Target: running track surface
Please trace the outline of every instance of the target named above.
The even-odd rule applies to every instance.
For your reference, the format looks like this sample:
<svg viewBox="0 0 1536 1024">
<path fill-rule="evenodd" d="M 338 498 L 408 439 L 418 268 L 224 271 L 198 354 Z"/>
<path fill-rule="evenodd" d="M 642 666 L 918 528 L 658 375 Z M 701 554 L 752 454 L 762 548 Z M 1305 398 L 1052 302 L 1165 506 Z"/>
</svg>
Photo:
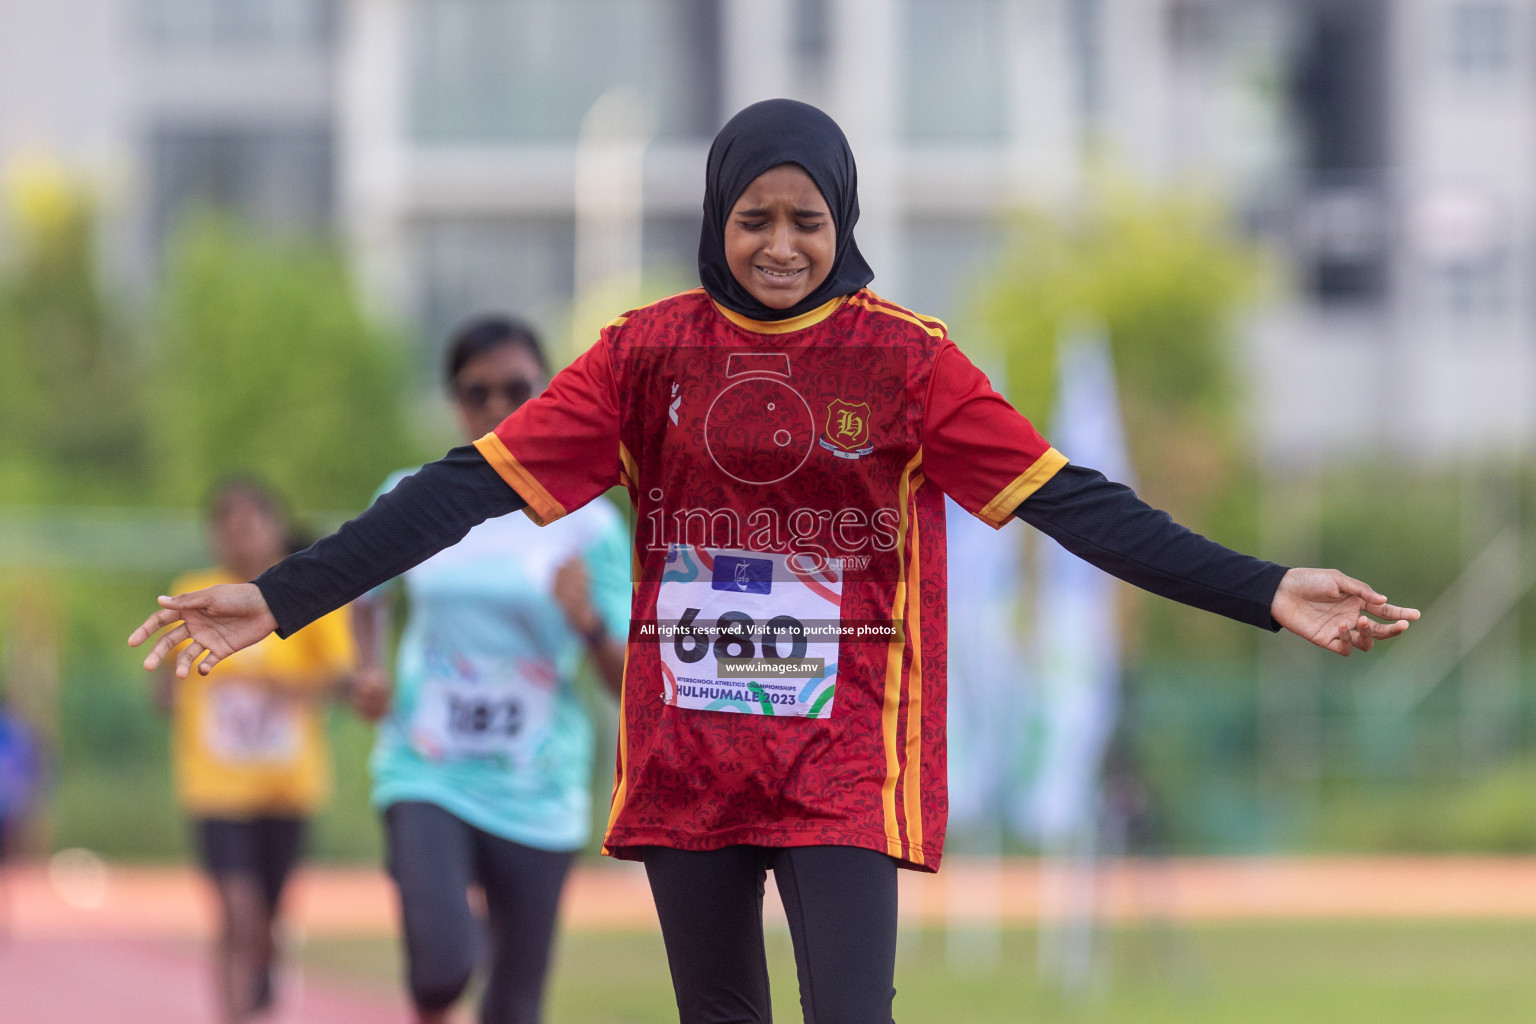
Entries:
<svg viewBox="0 0 1536 1024">
<path fill-rule="evenodd" d="M 201 1024 L 216 1019 L 209 969 L 195 950 L 173 947 L 161 942 L 120 938 L 12 938 L 0 942 L 0 992 L 4 992 L 3 1020 L 23 1024 Z M 318 985 L 293 975 L 279 991 L 278 1010 L 262 1019 L 267 1024 L 384 1024 L 407 1019 L 401 1001 L 349 989 L 334 983 Z"/>
<path fill-rule="evenodd" d="M 1083 910 L 1108 920 L 1200 921 L 1277 919 L 1536 918 L 1536 858 L 1322 858 L 1318 859 L 1172 859 L 1154 862 L 1111 862 L 1096 869 L 1091 886 L 1069 866 L 1043 866 L 1036 861 L 950 861 L 938 876 L 901 872 L 901 913 L 906 926 L 985 923 L 1026 924 Z M 193 870 L 107 866 L 104 870 L 62 870 L 29 864 L 10 870 L 0 884 L 0 988 L 5 1022 L 62 1024 L 201 1024 L 211 1018 L 210 979 L 201 952 L 213 919 L 206 891 Z M 297 877 L 288 914 L 298 936 L 387 936 L 394 933 L 395 901 L 386 879 L 374 869 L 310 868 Z M 565 893 L 565 926 L 574 929 L 655 929 L 655 918 L 642 871 L 636 865 L 604 863 L 579 867 Z M 281 1007 L 270 1024 L 355 1024 L 405 1020 L 401 1000 L 312 977 L 291 979 L 280 993 Z M 783 912 L 770 904 L 770 920 Z"/>
<path fill-rule="evenodd" d="M 1536 857 L 1384 857 L 1376 858 L 1187 858 L 1104 862 L 1094 872 L 1093 914 L 1112 921 L 1152 917 L 1180 920 L 1463 918 L 1536 918 Z M 106 866 L 103 874 L 83 877 L 37 865 L 22 865 L 0 877 L 0 929 L 17 937 L 206 939 L 214 914 L 201 880 L 190 868 Z M 1028 859 L 993 861 L 950 858 L 938 875 L 900 871 L 902 920 L 906 926 L 995 921 L 1026 925 L 1062 912 L 1062 892 L 1082 891 L 1082 873 Z M 393 936 L 397 906 L 390 884 L 382 872 L 367 868 L 308 867 L 298 873 L 285 911 L 293 929 L 308 936 Z M 579 930 L 654 930 L 656 920 L 642 868 L 632 863 L 604 861 L 577 866 L 565 891 L 562 911 L 564 927 Z M 775 887 L 769 884 L 769 915 L 777 914 Z"/>
</svg>

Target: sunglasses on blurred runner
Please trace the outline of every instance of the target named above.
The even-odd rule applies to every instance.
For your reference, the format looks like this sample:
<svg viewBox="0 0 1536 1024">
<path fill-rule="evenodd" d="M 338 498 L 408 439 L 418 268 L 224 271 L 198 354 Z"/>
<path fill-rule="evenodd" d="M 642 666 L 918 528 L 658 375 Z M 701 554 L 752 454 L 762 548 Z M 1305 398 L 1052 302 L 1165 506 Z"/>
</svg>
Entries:
<svg viewBox="0 0 1536 1024">
<path fill-rule="evenodd" d="M 525 379 L 514 379 L 492 384 L 472 384 L 456 388 L 455 393 L 459 401 L 468 406 L 479 408 L 485 406 L 493 395 L 500 395 L 509 405 L 520 406 L 533 396 L 533 383 Z"/>
</svg>

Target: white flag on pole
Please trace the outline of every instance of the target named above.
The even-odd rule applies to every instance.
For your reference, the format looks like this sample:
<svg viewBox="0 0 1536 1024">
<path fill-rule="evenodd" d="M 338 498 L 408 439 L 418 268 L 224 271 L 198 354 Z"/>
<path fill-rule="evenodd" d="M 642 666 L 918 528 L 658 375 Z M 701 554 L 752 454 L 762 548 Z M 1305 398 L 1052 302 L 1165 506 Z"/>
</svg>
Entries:
<svg viewBox="0 0 1536 1024">
<path fill-rule="evenodd" d="M 1117 717 L 1121 665 L 1121 643 L 1115 580 L 1049 541 L 1039 544 L 1034 622 L 1034 671 L 1029 676 L 1036 698 L 1027 704 L 1038 716 L 1030 728 L 1032 769 L 1019 792 L 1014 825 L 1021 834 L 1047 847 L 1067 840 L 1092 826 L 1100 764 Z M 1075 463 L 1097 469 L 1116 481 L 1131 483 L 1108 338 L 1100 330 L 1080 329 L 1062 334 L 1058 357 L 1058 400 L 1051 431 L 1053 445 Z"/>
</svg>

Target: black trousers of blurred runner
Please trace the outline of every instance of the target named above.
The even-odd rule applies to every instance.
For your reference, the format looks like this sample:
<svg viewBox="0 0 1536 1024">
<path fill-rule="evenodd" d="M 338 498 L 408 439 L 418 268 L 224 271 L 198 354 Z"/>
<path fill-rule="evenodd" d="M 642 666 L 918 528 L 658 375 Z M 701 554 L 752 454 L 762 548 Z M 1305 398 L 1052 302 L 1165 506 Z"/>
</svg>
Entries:
<svg viewBox="0 0 1536 1024">
<path fill-rule="evenodd" d="M 398 802 L 385 809 L 389 870 L 399 891 L 406 949 L 408 986 L 416 1007 L 431 1012 L 448 1007 L 464 992 L 488 939 L 490 968 L 481 1008 L 482 1024 L 534 1024 L 539 1020 L 561 889 L 575 855 L 574 851 L 551 852 L 524 846 L 478 829 L 438 806 L 423 802 Z M 468 903 L 467 889 L 477 882 L 486 894 L 487 927 L 482 929 Z"/>
<path fill-rule="evenodd" d="M 231 891 L 230 882 L 240 878 L 249 879 L 259 891 L 268 919 L 276 920 L 286 884 L 303 853 L 309 822 L 299 817 L 267 816 L 247 820 L 209 817 L 193 819 L 202 866 L 216 884 L 222 909 L 225 940 L 232 938 L 235 920 L 242 915 L 236 893 Z M 274 998 L 274 946 L 266 942 L 257 952 L 255 987 L 251 995 L 253 1011 L 267 1010 Z"/>
<path fill-rule="evenodd" d="M 682 1024 L 768 1024 L 772 1020 L 762 914 L 766 870 L 773 870 L 789 924 L 796 960 L 802 1012 L 805 1024 L 891 1024 L 897 927 L 897 862 L 882 853 L 858 848 L 829 846 L 778 848 L 736 846 L 701 852 L 652 847 L 643 855 L 665 942 Z"/>
<path fill-rule="evenodd" d="M 269 914 L 276 914 L 287 881 L 303 853 L 308 822 L 304 818 L 267 816 L 248 820 L 208 817 L 198 818 L 193 821 L 201 861 L 206 872 L 215 879 L 235 875 L 247 875 L 257 882 Z"/>
</svg>

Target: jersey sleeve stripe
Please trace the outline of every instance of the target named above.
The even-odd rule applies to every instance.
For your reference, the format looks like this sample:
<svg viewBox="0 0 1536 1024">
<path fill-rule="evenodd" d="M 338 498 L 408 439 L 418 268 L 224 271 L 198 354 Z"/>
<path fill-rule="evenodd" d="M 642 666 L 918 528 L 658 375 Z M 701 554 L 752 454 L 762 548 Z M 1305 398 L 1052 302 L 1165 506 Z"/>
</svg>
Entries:
<svg viewBox="0 0 1536 1024">
<path fill-rule="evenodd" d="M 908 589 L 906 633 L 912 651 L 907 690 L 906 766 L 903 786 L 909 859 L 920 866 L 925 863 L 923 848 L 924 839 L 922 813 L 922 738 L 923 688 L 921 597 L 922 582 L 920 578 Z M 921 566 L 919 521 L 914 516 L 911 532 L 911 566 Z"/>
<path fill-rule="evenodd" d="M 1013 480 L 978 513 L 981 518 L 996 528 L 1001 528 L 1016 508 L 1068 463 L 1068 459 L 1053 447 L 1048 449 L 1028 469 Z"/>
<path fill-rule="evenodd" d="M 524 511 L 537 525 L 544 526 L 566 515 L 567 511 L 527 470 L 511 453 L 493 431 L 474 442 L 475 446 L 502 478 L 523 498 L 527 505 Z"/>
<path fill-rule="evenodd" d="M 892 314 L 912 318 L 928 329 L 930 334 L 936 329 L 947 336 L 949 327 L 940 319 L 915 312 L 890 301 L 866 289 L 863 294 L 868 298 Z"/>
<path fill-rule="evenodd" d="M 620 441 L 619 447 L 620 467 L 620 482 L 633 492 L 638 488 L 639 475 L 636 462 L 624 441 Z"/>
<path fill-rule="evenodd" d="M 688 290 L 656 301 L 644 306 L 638 307 L 616 317 L 603 326 L 602 331 L 624 327 L 629 319 L 636 314 L 673 301 L 684 296 L 704 294 L 704 289 L 700 287 Z"/>
<path fill-rule="evenodd" d="M 618 753 L 613 790 L 611 797 L 607 829 L 610 834 L 626 802 L 628 769 L 628 741 L 625 709 L 628 690 L 633 681 L 628 670 L 629 660 L 629 646 L 626 642 L 624 663 L 619 698 Z M 601 852 L 606 855 L 612 855 L 606 841 Z"/>
<path fill-rule="evenodd" d="M 882 714 L 882 727 L 886 760 L 886 776 L 882 788 L 887 854 L 898 859 L 904 859 L 896 809 L 895 788 L 901 772 L 897 757 L 897 723 L 900 706 L 900 684 L 902 653 L 902 641 L 893 640 L 888 653 Z M 905 608 L 907 583 L 898 580 L 893 610 Z"/>
<path fill-rule="evenodd" d="M 888 648 L 882 715 L 882 728 L 886 760 L 886 776 L 882 789 L 884 820 L 888 854 L 900 860 L 908 859 L 901 840 L 901 824 L 896 807 L 895 792 L 901 773 L 899 753 L 901 741 L 897 731 L 901 706 L 902 674 L 905 637 L 893 638 Z M 921 463 L 922 454 L 920 450 L 905 467 L 899 486 L 898 501 L 900 512 L 896 550 L 898 554 L 898 572 L 891 615 L 906 615 L 909 587 L 907 579 L 906 544 L 908 531 L 911 525 L 911 479 Z M 911 623 L 903 622 L 902 634 L 906 633 Z"/>
<path fill-rule="evenodd" d="M 902 309 L 880 304 L 871 300 L 866 295 L 856 295 L 849 300 L 850 304 L 869 311 L 886 315 L 905 321 L 917 326 L 931 336 L 937 338 L 945 337 L 946 333 L 943 329 L 924 322 L 916 316 Z"/>
</svg>

